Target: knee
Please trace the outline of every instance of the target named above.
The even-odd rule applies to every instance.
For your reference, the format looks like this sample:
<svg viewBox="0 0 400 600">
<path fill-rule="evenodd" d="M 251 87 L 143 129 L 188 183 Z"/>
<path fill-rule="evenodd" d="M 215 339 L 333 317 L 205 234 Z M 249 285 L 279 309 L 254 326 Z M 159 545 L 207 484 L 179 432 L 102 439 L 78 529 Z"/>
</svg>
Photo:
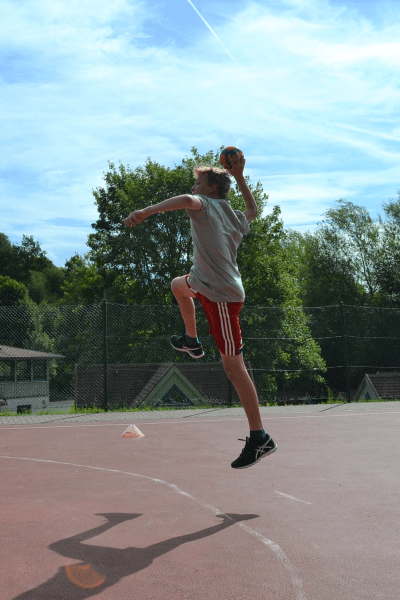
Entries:
<svg viewBox="0 0 400 600">
<path fill-rule="evenodd" d="M 187 284 L 185 276 L 181 276 L 176 278 L 172 280 L 171 285 L 171 290 L 176 298 L 194 298 L 196 297 L 194 293 L 192 293 Z"/>
<path fill-rule="evenodd" d="M 228 361 L 223 361 L 224 370 L 229 380 L 230 378 L 231 382 L 234 377 L 235 373 L 237 374 L 237 368 L 236 370 L 234 366 L 226 362 Z"/>
<path fill-rule="evenodd" d="M 234 369 L 225 368 L 225 372 L 228 379 L 231 382 L 235 388 L 239 385 L 242 385 L 248 376 L 248 375 L 247 371 L 245 371 Z"/>
<path fill-rule="evenodd" d="M 171 290 L 172 292 L 178 288 L 179 286 L 179 277 L 177 277 L 173 279 L 171 283 Z"/>
<path fill-rule="evenodd" d="M 226 375 L 231 382 L 233 382 L 234 377 L 233 372 L 234 371 L 226 367 L 224 367 L 224 368 Z"/>
<path fill-rule="evenodd" d="M 220 352 L 223 363 L 224 369 L 227 376 L 231 381 L 234 379 L 241 378 L 245 372 L 247 375 L 247 370 L 244 364 L 243 358 L 241 354 L 237 356 L 225 356 Z"/>
</svg>

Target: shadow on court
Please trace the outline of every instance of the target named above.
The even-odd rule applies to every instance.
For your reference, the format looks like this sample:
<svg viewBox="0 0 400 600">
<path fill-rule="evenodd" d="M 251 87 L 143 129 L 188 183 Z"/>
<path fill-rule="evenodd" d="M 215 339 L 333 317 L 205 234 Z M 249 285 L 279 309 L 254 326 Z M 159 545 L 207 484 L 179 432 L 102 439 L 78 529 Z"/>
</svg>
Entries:
<svg viewBox="0 0 400 600">
<path fill-rule="evenodd" d="M 52 578 L 36 588 L 16 596 L 14 600 L 78 600 L 94 596 L 108 587 L 113 586 L 126 576 L 132 575 L 148 567 L 154 560 L 184 544 L 196 541 L 214 535 L 238 522 L 258 518 L 260 515 L 220 514 L 215 516 L 223 521 L 216 525 L 191 534 L 170 538 L 144 548 L 137 548 L 133 547 L 124 549 L 109 548 L 86 545 L 83 542 L 102 534 L 118 524 L 141 517 L 141 513 L 135 514 L 104 513 L 99 515 L 106 518 L 107 522 L 86 532 L 59 541 L 50 545 L 49 549 L 71 559 L 83 562 L 70 573 L 68 567 L 60 568 Z"/>
</svg>

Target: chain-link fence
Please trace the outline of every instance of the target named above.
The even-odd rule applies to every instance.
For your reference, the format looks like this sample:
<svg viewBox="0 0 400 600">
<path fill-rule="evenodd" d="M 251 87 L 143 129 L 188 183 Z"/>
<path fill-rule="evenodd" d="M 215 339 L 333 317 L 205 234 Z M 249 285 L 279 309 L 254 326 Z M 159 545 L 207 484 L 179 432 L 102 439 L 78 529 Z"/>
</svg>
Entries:
<svg viewBox="0 0 400 600">
<path fill-rule="evenodd" d="M 200 360 L 194 360 L 185 353 L 175 352 L 168 339 L 174 334 L 185 333 L 178 305 L 121 305 L 104 302 L 98 304 L 77 306 L 59 305 L 44 305 L 24 307 L 0 306 L 0 410 L 20 411 L 29 406 L 33 412 L 46 407 L 75 403 L 77 407 L 98 407 L 107 410 L 126 407 L 143 407 L 227 406 L 241 402 L 224 371 L 220 356 L 201 306 L 196 304 L 197 331 L 206 355 Z M 316 403 L 331 400 L 353 401 L 358 399 L 366 374 L 399 372 L 400 310 L 349 306 L 342 305 L 312 308 L 243 307 L 240 316 L 243 336 L 245 365 L 255 384 L 261 404 L 271 403 L 286 404 Z M 385 397 L 399 397 L 392 385 Z"/>
</svg>

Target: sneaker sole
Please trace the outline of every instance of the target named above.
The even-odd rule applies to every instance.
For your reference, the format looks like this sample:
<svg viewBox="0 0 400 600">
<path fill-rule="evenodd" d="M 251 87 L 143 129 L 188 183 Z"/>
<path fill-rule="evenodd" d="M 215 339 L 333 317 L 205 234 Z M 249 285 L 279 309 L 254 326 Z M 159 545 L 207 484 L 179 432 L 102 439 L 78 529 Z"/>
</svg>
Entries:
<svg viewBox="0 0 400 600">
<path fill-rule="evenodd" d="M 270 455 L 276 451 L 277 449 L 277 445 L 275 445 L 275 447 L 270 450 L 269 451 L 262 454 L 257 460 L 250 464 L 243 466 L 232 467 L 232 468 L 237 469 L 243 469 L 248 468 L 256 464 L 263 458 Z"/>
<path fill-rule="evenodd" d="M 202 354 L 198 356 L 197 356 L 193 354 L 192 353 L 189 348 L 179 348 L 175 347 L 170 341 L 171 346 L 176 350 L 181 352 L 185 352 L 189 354 L 192 358 L 197 359 L 198 359 L 202 358 L 205 354 L 203 351 Z"/>
</svg>

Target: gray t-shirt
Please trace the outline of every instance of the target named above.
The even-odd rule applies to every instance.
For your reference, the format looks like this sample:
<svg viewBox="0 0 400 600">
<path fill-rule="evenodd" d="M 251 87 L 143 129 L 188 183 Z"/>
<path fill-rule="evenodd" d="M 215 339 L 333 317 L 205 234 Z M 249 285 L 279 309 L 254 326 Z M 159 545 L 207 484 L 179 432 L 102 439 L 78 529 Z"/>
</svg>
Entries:
<svg viewBox="0 0 400 600">
<path fill-rule="evenodd" d="M 191 232 L 193 243 L 193 265 L 190 271 L 189 283 L 193 290 L 202 294 L 212 301 L 217 302 L 244 302 L 245 294 L 241 278 L 236 261 L 238 248 L 242 241 L 244 235 L 249 234 L 249 224 L 244 213 L 238 210 L 233 210 L 225 199 L 216 199 L 201 195 L 195 196 L 203 201 L 204 206 L 202 210 L 196 211 L 185 209 L 191 221 Z"/>
</svg>

